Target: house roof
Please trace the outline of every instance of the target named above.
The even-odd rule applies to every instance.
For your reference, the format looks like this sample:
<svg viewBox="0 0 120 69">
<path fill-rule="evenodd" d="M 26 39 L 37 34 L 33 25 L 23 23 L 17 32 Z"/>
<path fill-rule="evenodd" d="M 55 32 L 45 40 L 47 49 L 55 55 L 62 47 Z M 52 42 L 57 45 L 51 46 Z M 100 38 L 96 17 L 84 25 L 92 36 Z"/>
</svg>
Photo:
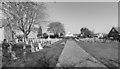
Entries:
<svg viewBox="0 0 120 69">
<path fill-rule="evenodd" d="M 114 27 L 116 30 L 117 31 L 120 33 L 120 27 Z"/>
</svg>

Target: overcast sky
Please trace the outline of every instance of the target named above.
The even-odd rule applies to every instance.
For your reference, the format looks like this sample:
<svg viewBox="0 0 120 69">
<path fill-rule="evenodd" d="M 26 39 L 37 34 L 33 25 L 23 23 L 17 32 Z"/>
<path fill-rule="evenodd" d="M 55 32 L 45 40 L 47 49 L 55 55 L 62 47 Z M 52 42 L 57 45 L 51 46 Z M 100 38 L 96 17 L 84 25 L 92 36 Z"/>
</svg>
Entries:
<svg viewBox="0 0 120 69">
<path fill-rule="evenodd" d="M 80 32 L 80 28 L 85 27 L 89 28 L 90 30 L 94 30 L 96 32 L 104 33 L 108 33 L 112 27 L 114 27 L 118 26 L 118 3 L 116 2 L 58 2 L 54 3 L 52 2 L 48 2 L 49 10 L 50 17 L 52 21 L 59 21 L 64 24 L 66 31 L 67 32 L 75 33 L 79 33 Z"/>
</svg>

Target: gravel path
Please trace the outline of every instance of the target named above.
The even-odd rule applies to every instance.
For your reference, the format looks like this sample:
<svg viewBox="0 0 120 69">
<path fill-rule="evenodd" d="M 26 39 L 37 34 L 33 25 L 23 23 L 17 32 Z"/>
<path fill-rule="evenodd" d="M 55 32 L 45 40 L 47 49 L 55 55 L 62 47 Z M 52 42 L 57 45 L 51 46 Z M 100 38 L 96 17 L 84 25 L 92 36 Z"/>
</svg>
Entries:
<svg viewBox="0 0 120 69">
<path fill-rule="evenodd" d="M 107 67 L 105 66 L 98 61 L 84 50 L 79 46 L 78 46 L 74 40 L 70 39 L 69 39 L 66 44 L 63 50 L 61 56 L 60 54 L 59 60 L 57 66 L 69 67 L 73 66 L 72 67 L 74 66 L 75 67 Z"/>
</svg>

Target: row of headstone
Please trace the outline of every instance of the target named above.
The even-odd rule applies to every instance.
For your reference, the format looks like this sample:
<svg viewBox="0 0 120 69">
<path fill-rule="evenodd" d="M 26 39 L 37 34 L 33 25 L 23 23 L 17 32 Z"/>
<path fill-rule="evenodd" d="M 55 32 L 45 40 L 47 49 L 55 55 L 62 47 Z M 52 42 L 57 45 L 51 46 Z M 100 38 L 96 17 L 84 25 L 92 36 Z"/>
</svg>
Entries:
<svg viewBox="0 0 120 69">
<path fill-rule="evenodd" d="M 29 46 L 31 52 L 38 52 L 38 51 L 42 50 L 45 45 L 49 45 L 61 39 L 28 39 L 27 41 L 26 39 L 26 44 L 29 44 L 30 48 Z M 17 54 L 15 51 L 12 51 L 12 47 L 11 43 L 8 49 L 8 53 L 12 54 L 11 55 L 12 59 L 17 59 L 16 53 Z M 27 50 L 27 47 L 25 46 L 23 46 L 24 51 L 26 48 Z M 27 54 L 26 53 L 26 51 L 23 52 L 23 55 Z"/>
<path fill-rule="evenodd" d="M 42 48 L 43 50 L 43 48 L 40 43 L 38 43 L 38 47 L 36 47 L 32 44 L 34 43 L 30 43 L 31 48 L 31 52 L 33 52 L 40 51 Z"/>
<path fill-rule="evenodd" d="M 43 45 L 42 47 L 41 43 L 37 43 L 36 41 L 37 45 L 36 47 L 33 42 L 30 42 L 30 46 L 32 46 L 30 48 L 31 52 L 35 52 L 39 51 L 43 49 Z M 19 57 L 15 56 L 18 54 L 14 51 L 12 51 L 12 46 L 11 44 L 8 48 L 8 53 L 10 53 L 13 60 L 17 59 Z M 26 46 L 23 46 L 24 51 L 26 49 Z M 26 51 L 23 52 L 23 55 L 27 54 L 26 53 Z"/>
<path fill-rule="evenodd" d="M 41 51 L 39 50 L 43 49 L 44 46 L 48 46 L 59 40 L 60 39 L 29 39 L 26 41 L 26 45 L 27 43 L 30 44 L 31 48 L 31 52 Z M 35 46 L 35 44 L 36 44 L 36 45 Z"/>
<path fill-rule="evenodd" d="M 44 46 L 48 46 L 54 43 L 55 42 L 61 40 L 59 39 L 49 39 L 51 38 L 45 39 L 38 39 L 34 38 L 30 38 L 26 40 L 25 39 L 25 43 L 31 46 L 31 52 L 41 51 L 39 50 L 43 49 Z M 18 40 L 19 39 L 16 39 L 16 43 L 19 43 Z M 27 47 L 25 46 L 22 48 L 25 49 Z M 22 41 L 24 41 L 23 39 Z"/>
<path fill-rule="evenodd" d="M 77 41 L 81 41 L 90 42 L 101 42 L 110 43 L 111 42 L 118 43 L 118 41 L 114 40 L 115 41 L 105 39 L 101 39 L 93 38 L 84 38 L 82 39 L 77 39 Z"/>
<path fill-rule="evenodd" d="M 32 43 L 36 43 L 47 44 L 48 43 L 49 44 L 53 44 L 55 42 L 61 40 L 59 39 L 30 39 L 26 40 L 26 43 L 29 44 L 32 42 Z"/>
</svg>

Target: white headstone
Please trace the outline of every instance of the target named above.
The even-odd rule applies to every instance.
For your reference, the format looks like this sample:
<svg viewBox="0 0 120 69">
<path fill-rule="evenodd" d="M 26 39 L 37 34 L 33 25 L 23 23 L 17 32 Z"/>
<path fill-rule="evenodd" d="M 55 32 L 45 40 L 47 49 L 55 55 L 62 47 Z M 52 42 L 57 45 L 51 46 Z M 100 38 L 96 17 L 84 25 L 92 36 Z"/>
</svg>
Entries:
<svg viewBox="0 0 120 69">
<path fill-rule="evenodd" d="M 34 43 L 34 39 L 32 39 L 33 44 Z"/>
<path fill-rule="evenodd" d="M 13 59 L 17 59 L 16 55 L 14 51 L 13 52 L 12 50 L 11 55 Z"/>
<path fill-rule="evenodd" d="M 41 43 L 38 43 L 40 51 L 42 49 L 43 49 L 41 45 Z"/>
<path fill-rule="evenodd" d="M 23 49 L 26 49 L 26 46 L 24 44 Z"/>
<path fill-rule="evenodd" d="M 26 41 L 26 44 L 28 44 L 28 41 Z"/>
<path fill-rule="evenodd" d="M 18 39 L 16 39 L 15 42 L 18 43 Z"/>
<path fill-rule="evenodd" d="M 32 43 L 33 42 L 30 43 L 31 47 L 31 52 L 35 52 L 34 47 Z"/>
<path fill-rule="evenodd" d="M 8 48 L 8 53 L 11 53 L 12 51 L 12 49 L 11 44 Z"/>
</svg>

